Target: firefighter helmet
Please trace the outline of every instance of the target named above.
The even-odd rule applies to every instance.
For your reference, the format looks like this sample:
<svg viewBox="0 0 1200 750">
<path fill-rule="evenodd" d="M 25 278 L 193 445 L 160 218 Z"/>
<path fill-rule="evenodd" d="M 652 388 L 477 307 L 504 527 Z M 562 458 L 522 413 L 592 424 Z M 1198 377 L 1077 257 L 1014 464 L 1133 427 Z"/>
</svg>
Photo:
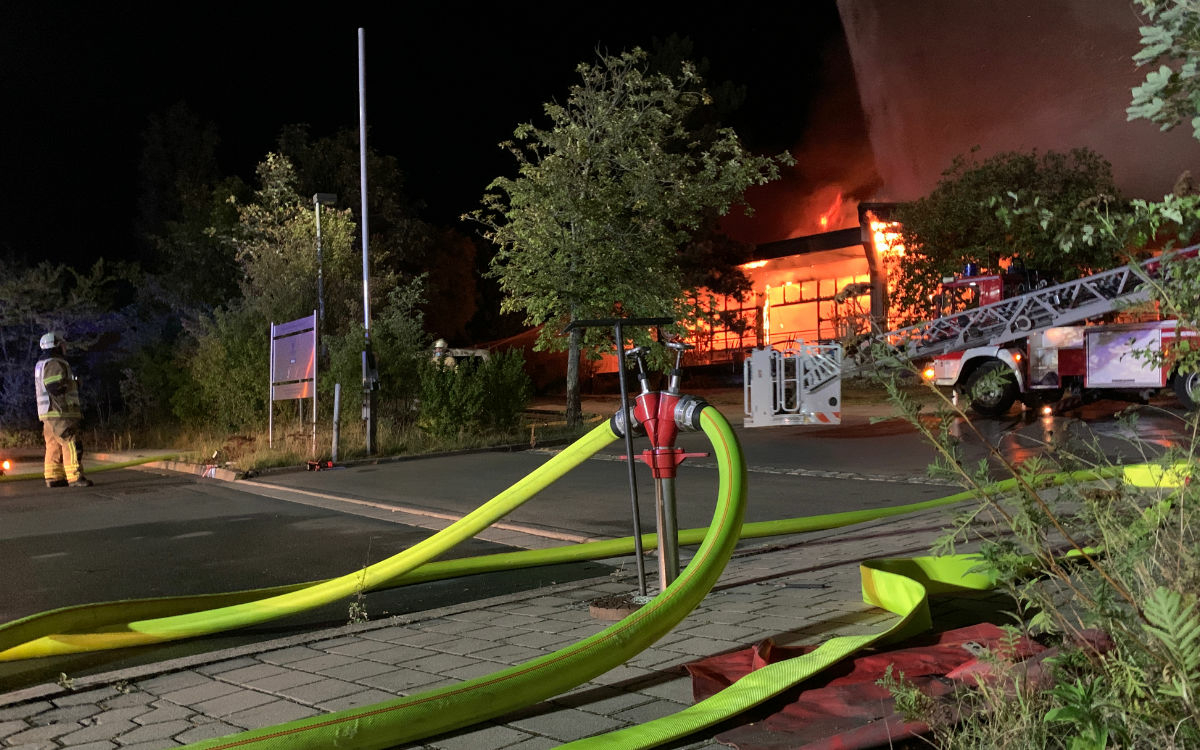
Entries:
<svg viewBox="0 0 1200 750">
<path fill-rule="evenodd" d="M 439 338 L 434 342 L 433 349 L 448 349 L 448 344 L 446 340 Z"/>
<path fill-rule="evenodd" d="M 39 341 L 39 345 L 42 350 L 54 349 L 64 343 L 64 340 L 62 336 L 56 332 L 52 331 L 43 335 Z"/>
</svg>

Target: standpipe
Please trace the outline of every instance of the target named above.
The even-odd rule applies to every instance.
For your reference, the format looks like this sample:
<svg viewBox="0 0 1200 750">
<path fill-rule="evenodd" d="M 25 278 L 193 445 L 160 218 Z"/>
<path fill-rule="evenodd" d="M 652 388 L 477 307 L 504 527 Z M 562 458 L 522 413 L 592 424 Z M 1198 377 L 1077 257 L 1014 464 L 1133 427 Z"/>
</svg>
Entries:
<svg viewBox="0 0 1200 750">
<path fill-rule="evenodd" d="M 630 352 L 636 359 L 641 390 L 637 397 L 634 416 L 650 440 L 651 448 L 643 451 L 641 458 L 650 467 L 656 490 L 656 519 L 659 544 L 658 566 L 660 590 L 665 589 L 679 574 L 679 535 L 676 508 L 675 481 L 679 464 L 687 458 L 707 454 L 685 453 L 674 444 L 680 429 L 696 429 L 694 422 L 696 415 L 707 405 L 702 400 L 680 394 L 682 355 L 691 346 L 675 339 L 666 345 L 676 352 L 675 368 L 670 371 L 667 390 L 658 392 L 651 391 L 645 361 L 646 347 L 638 347 Z"/>
</svg>

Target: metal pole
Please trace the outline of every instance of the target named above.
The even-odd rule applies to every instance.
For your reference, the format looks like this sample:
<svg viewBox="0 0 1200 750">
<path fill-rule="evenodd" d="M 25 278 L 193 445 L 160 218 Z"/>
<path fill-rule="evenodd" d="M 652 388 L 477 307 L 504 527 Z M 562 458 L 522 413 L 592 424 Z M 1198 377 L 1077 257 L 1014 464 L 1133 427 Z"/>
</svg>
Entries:
<svg viewBox="0 0 1200 750">
<path fill-rule="evenodd" d="M 273 448 L 273 408 L 274 396 L 273 391 L 275 380 L 275 325 L 272 320 L 270 328 L 270 351 L 268 397 L 269 425 L 269 448 Z"/>
<path fill-rule="evenodd" d="M 680 568 L 678 538 L 678 526 L 676 510 L 675 479 L 664 477 L 657 481 L 657 497 L 660 502 L 658 521 L 660 591 L 665 588 L 678 577 Z"/>
<path fill-rule="evenodd" d="M 368 194 L 367 162 L 366 94 L 365 89 L 365 42 L 364 29 L 358 28 L 358 57 L 360 160 L 361 226 L 363 254 L 362 272 L 363 276 L 364 331 L 365 337 L 369 341 L 370 323 L 369 268 Z"/>
<path fill-rule="evenodd" d="M 374 404 L 375 376 L 371 351 L 370 328 L 369 260 L 368 194 L 367 189 L 367 148 L 365 70 L 365 33 L 363 28 L 358 28 L 358 61 L 360 160 L 361 221 L 363 260 L 363 287 L 364 347 L 362 361 L 364 389 L 364 415 L 366 422 L 366 454 L 373 455 L 376 449 L 376 429 Z"/>
<path fill-rule="evenodd" d="M 634 469 L 634 460 L 632 434 L 632 423 L 625 379 L 625 360 L 623 330 L 622 323 L 618 321 L 615 325 L 615 331 L 618 360 L 618 370 L 621 407 L 623 411 L 624 437 L 627 459 L 628 477 L 633 517 L 633 531 L 639 595 L 646 596 L 647 592 L 642 543 L 638 494 Z"/>
<path fill-rule="evenodd" d="M 672 475 L 658 478 L 656 497 L 659 503 L 657 510 L 659 553 L 660 586 L 663 590 L 678 577 L 680 568 L 675 483 L 674 471 Z M 688 346 L 679 341 L 668 343 L 668 348 L 676 351 L 676 361 L 668 380 L 667 395 L 677 398 L 680 394 L 681 386 L 683 356 Z M 660 410 L 660 418 L 673 418 L 673 414 L 663 414 Z"/>
<path fill-rule="evenodd" d="M 316 451 L 318 406 L 318 396 L 317 392 L 319 369 L 318 342 L 320 334 L 319 324 L 316 319 L 317 311 L 314 310 L 313 343 L 312 401 L 312 429 L 311 448 L 312 458 L 317 459 Z"/>
<path fill-rule="evenodd" d="M 324 322 L 323 283 L 323 258 L 322 239 L 321 216 L 321 202 L 318 195 L 314 195 L 316 222 L 316 245 L 318 269 L 317 287 L 318 295 L 318 307 L 319 321 L 323 328 Z"/>
<path fill-rule="evenodd" d="M 333 414 L 332 439 L 331 460 L 336 463 L 339 458 L 340 418 L 340 409 L 341 387 L 340 383 L 335 383 Z"/>
</svg>

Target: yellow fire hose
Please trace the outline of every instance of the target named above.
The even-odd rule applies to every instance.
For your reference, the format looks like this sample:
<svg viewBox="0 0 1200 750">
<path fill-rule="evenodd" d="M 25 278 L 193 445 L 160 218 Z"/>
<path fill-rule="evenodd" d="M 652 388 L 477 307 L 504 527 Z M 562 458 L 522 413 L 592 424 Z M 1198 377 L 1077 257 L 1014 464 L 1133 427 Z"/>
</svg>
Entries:
<svg viewBox="0 0 1200 750">
<path fill-rule="evenodd" d="M 144 457 L 116 463 L 108 463 L 101 466 L 90 466 L 86 469 L 88 474 L 104 472 L 136 466 L 157 461 L 170 460 L 176 458 L 178 454 L 168 454 L 164 455 Z M 27 472 L 19 474 L 0 474 L 0 483 L 15 481 L 19 481 L 43 478 L 43 472 Z"/>
<path fill-rule="evenodd" d="M 864 601 L 899 615 L 899 619 L 885 630 L 870 635 L 834 637 L 809 654 L 756 670 L 719 694 L 675 714 L 628 728 L 567 744 L 574 748 L 651 748 L 673 741 L 728 719 L 801 682 L 854 653 L 879 642 L 904 639 L 931 626 L 927 594 L 959 590 L 987 590 L 994 585 L 993 576 L 976 571 L 980 559 L 970 554 L 938 557 L 897 558 L 870 560 L 861 565 Z M 251 745 L 267 747 L 386 747 L 390 743 L 409 742 L 491 718 L 550 697 L 580 682 L 571 678 L 566 685 L 525 681 L 526 669 L 538 669 L 573 651 L 580 665 L 598 666 L 599 659 L 588 659 L 578 650 L 636 619 L 646 608 L 605 631 L 560 652 L 468 682 L 409 698 L 249 732 L 192 746 L 198 748 L 218 749 Z M 1053 483 L 1124 474 L 1127 482 L 1147 486 L 1179 486 L 1184 472 L 1141 466 L 1054 476 Z M 494 680 L 521 694 L 498 713 L 468 696 L 445 707 L 446 693 L 473 692 L 479 686 L 478 697 L 490 696 Z M 374 744 L 374 726 L 362 727 L 358 723 L 383 711 L 401 711 L 404 717 L 380 725 L 379 732 L 386 732 L 386 743 Z M 451 712 L 435 726 L 397 735 L 398 729 L 427 718 L 426 703 Z M 913 505 L 927 507 L 961 501 L 972 492 Z M 566 656 L 552 675 L 564 677 L 577 668 Z M 705 563 L 703 546 L 684 573 Z M 831 517 L 814 517 L 813 528 L 828 528 Z M 315 745 L 310 737 L 297 745 L 297 738 L 307 732 L 315 732 Z M 794 519 L 781 525 L 804 526 L 805 519 Z M 849 524 L 851 514 L 830 514 Z M 630 653 L 622 650 L 623 657 L 605 669 L 622 662 Z M 649 646 L 661 633 L 632 651 Z M 775 521 L 759 525 L 764 533 Z M 674 590 L 678 581 L 652 603 Z M 459 714 L 469 717 L 459 723 Z M 487 713 L 475 713 L 485 706 Z"/>
<path fill-rule="evenodd" d="M 258 748 L 386 748 L 496 717 L 558 694 L 618 666 L 667 633 L 701 601 L 721 574 L 737 542 L 745 505 L 745 467 L 740 448 L 730 426 L 714 407 L 706 407 L 701 414 L 701 426 L 713 445 L 717 459 L 719 480 L 717 503 L 709 531 L 687 567 L 674 582 L 634 613 L 592 636 L 550 654 L 494 673 L 420 694 L 199 743 L 195 748 L 226 748 L 252 746 Z"/>
<path fill-rule="evenodd" d="M 355 593 L 482 573 L 622 556 L 635 552 L 632 537 L 551 548 L 500 553 L 453 560 L 428 562 L 413 569 L 399 570 L 388 577 L 381 574 L 365 580 L 361 572 L 335 579 L 216 594 L 140 599 L 77 605 L 35 614 L 0 625 L 0 662 L 124 647 L 136 642 L 151 643 L 168 638 L 152 638 L 142 631 L 162 620 L 189 615 L 200 615 L 269 599 L 340 580 L 353 579 Z M 837 528 L 958 503 L 978 496 L 974 491 L 964 491 L 940 498 L 881 509 L 844 512 L 743 524 L 739 537 L 743 539 L 788 535 Z M 1119 469 L 1055 475 L 1042 480 L 1051 483 L 1088 480 L 1117 475 Z M 679 544 L 692 546 L 703 541 L 707 528 L 680 530 Z M 656 534 L 642 535 L 642 549 L 654 549 L 657 544 Z M 1015 480 L 1007 480 L 996 487 L 1002 491 L 1015 485 Z M 603 435 L 604 424 L 593 430 Z"/>
<path fill-rule="evenodd" d="M 133 637 L 148 638 L 143 643 L 157 642 L 145 633 L 128 634 L 136 624 L 139 630 L 150 628 L 157 621 L 191 614 L 196 615 L 273 598 L 343 579 L 331 579 L 257 589 L 202 595 L 127 600 L 79 605 L 42 612 L 0 626 L 0 662 L 132 646 Z M 632 537 L 550 548 L 499 553 L 468 558 L 429 562 L 410 570 L 397 572 L 390 577 L 376 576 L 364 581 L 362 572 L 352 573 L 356 593 L 481 573 L 624 556 L 635 551 Z M 797 518 L 743 524 L 739 537 L 744 539 L 786 535 L 832 529 L 958 503 L 976 497 L 976 492 L 966 491 L 926 501 L 880 509 L 842 512 Z M 1084 472 L 1050 477 L 1047 482 L 1078 481 L 1116 475 L 1114 471 Z M 680 530 L 680 545 L 700 544 L 707 528 Z M 656 534 L 642 535 L 642 549 L 654 549 L 657 545 Z M 1015 484 L 1015 479 L 998 484 L 1001 491 Z M 604 430 L 604 424 L 592 432 Z"/>
</svg>

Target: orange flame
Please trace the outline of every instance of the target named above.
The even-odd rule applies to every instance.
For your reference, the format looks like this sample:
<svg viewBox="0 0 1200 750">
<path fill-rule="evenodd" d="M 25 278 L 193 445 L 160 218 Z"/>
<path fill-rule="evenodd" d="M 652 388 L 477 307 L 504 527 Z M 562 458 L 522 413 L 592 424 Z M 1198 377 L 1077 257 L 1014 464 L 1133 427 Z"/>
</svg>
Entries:
<svg viewBox="0 0 1200 750">
<path fill-rule="evenodd" d="M 871 214 L 870 225 L 874 247 L 880 256 L 892 255 L 902 257 L 907 253 L 901 238 L 898 222 L 890 222 L 880 221 Z"/>
<path fill-rule="evenodd" d="M 839 189 L 830 207 L 820 216 L 819 222 L 820 227 L 823 231 L 828 229 L 831 221 L 839 217 L 842 209 L 843 199 L 843 195 Z"/>
</svg>

